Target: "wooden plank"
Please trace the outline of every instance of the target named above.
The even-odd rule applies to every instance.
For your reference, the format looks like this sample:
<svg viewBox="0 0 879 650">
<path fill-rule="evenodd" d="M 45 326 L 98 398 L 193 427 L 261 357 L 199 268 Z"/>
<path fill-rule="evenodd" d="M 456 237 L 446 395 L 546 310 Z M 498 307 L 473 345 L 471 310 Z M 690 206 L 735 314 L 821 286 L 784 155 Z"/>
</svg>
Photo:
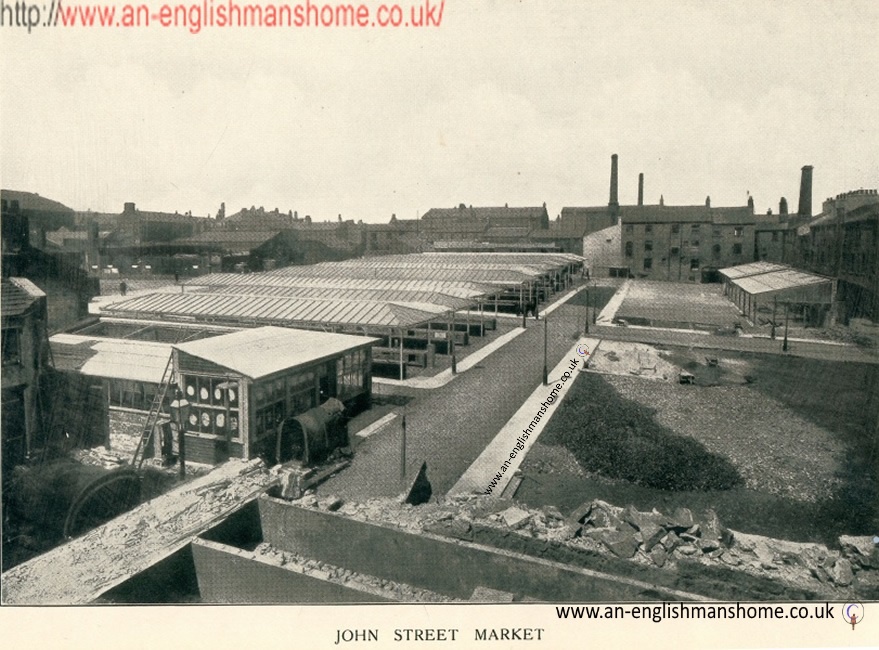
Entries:
<svg viewBox="0 0 879 650">
<path fill-rule="evenodd" d="M 85 604 L 184 547 L 197 535 L 224 519 L 276 483 L 276 479 L 259 459 L 250 461 L 231 460 L 203 476 L 194 479 L 163 495 L 141 505 L 82 536 L 13 568 L 2 575 L 2 603 L 9 605 L 60 605 Z"/>
</svg>

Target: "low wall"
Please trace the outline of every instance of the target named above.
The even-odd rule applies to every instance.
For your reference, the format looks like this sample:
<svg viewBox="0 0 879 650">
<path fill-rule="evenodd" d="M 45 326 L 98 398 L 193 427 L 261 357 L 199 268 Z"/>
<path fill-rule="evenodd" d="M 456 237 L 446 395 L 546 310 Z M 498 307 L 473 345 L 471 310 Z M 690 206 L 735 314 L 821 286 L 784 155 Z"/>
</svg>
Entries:
<svg viewBox="0 0 879 650">
<path fill-rule="evenodd" d="M 263 604 L 300 603 L 364 603 L 387 602 L 391 600 L 368 591 L 311 576 L 277 564 L 246 551 L 215 542 L 196 538 L 191 545 L 201 602 L 208 603 Z"/>
<path fill-rule="evenodd" d="M 700 600 L 700 596 L 670 589 L 646 582 L 598 572 L 430 534 L 414 534 L 396 528 L 352 519 L 332 513 L 300 507 L 263 495 L 258 501 L 264 540 L 278 549 L 293 552 L 361 573 L 377 576 L 419 587 L 459 599 L 469 599 L 477 587 L 481 586 L 515 594 L 519 597 L 554 602 L 645 600 Z"/>
</svg>

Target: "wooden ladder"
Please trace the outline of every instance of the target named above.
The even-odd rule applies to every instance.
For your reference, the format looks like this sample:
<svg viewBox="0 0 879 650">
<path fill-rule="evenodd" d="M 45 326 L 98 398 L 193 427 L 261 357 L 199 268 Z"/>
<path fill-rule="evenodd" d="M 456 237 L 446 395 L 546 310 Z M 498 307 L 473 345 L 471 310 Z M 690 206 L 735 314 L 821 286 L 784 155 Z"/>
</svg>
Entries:
<svg viewBox="0 0 879 650">
<path fill-rule="evenodd" d="M 140 469 L 145 459 L 147 450 L 152 441 L 155 429 L 162 411 L 163 404 L 173 377 L 173 355 L 170 355 L 163 373 L 162 379 L 158 390 L 154 396 L 151 407 L 139 439 L 138 444 L 131 459 L 130 464 L 138 469 Z"/>
</svg>

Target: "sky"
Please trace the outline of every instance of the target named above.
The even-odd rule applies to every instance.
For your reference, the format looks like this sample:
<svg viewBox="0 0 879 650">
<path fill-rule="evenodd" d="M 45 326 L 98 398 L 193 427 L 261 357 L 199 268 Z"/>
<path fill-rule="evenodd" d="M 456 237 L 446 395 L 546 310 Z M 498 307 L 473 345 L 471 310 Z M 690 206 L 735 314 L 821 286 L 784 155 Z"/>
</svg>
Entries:
<svg viewBox="0 0 879 650">
<path fill-rule="evenodd" d="M 491 205 L 532 206 L 545 203 L 552 218 L 564 207 L 607 204 L 611 153 L 619 154 L 621 204 L 636 202 L 638 172 L 644 172 L 646 203 L 686 204 L 745 205 L 750 192 L 758 212 L 776 211 L 782 195 L 796 211 L 801 166 L 814 165 L 814 213 L 826 197 L 854 189 L 879 187 L 878 99 L 879 95 L 879 2 L 754 1 L 704 2 L 445 0 L 439 28 L 212 28 L 191 35 L 185 28 L 91 29 L 36 28 L 31 32 L 4 24 L 0 41 L 0 182 L 4 188 L 36 192 L 79 210 L 119 212 L 128 200 L 142 209 L 214 215 L 223 201 L 228 214 L 252 206 L 309 214 L 316 220 L 343 218 L 376 222 L 415 217 L 434 207 Z"/>
</svg>

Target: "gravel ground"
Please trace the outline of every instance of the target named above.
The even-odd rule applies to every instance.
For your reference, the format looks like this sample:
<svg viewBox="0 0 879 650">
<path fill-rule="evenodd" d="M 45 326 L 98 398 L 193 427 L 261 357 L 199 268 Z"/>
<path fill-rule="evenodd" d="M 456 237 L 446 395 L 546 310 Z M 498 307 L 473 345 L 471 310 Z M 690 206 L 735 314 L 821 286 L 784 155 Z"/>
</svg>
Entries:
<svg viewBox="0 0 879 650">
<path fill-rule="evenodd" d="M 676 433 L 696 439 L 711 452 L 724 456 L 734 464 L 745 480 L 747 487 L 801 501 L 813 502 L 830 496 L 840 482 L 835 476 L 846 448 L 830 432 L 800 417 L 780 403 L 746 386 L 724 386 L 710 387 L 684 386 L 621 376 L 606 376 L 606 380 L 624 397 L 656 410 L 656 420 Z"/>
</svg>

